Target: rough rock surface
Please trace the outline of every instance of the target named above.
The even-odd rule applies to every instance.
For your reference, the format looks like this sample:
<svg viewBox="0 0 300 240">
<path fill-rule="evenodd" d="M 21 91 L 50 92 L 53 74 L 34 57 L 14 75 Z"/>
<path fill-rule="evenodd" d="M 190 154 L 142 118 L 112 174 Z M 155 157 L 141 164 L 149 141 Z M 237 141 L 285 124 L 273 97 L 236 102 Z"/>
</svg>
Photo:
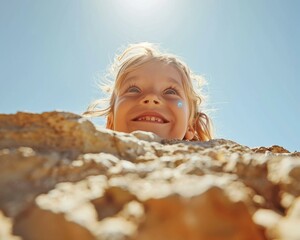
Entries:
<svg viewBox="0 0 300 240">
<path fill-rule="evenodd" d="M 62 112 L 47 112 L 40 114 L 19 112 L 15 114 L 0 114 L 0 239 L 47 240 L 87 240 L 101 239 L 110 240 L 151 240 L 179 239 L 204 240 L 249 240 L 283 239 L 288 240 L 300 240 L 300 152 L 290 153 L 281 146 L 263 147 L 252 149 L 229 140 L 217 139 L 206 142 L 166 141 L 150 133 L 138 131 L 131 134 L 120 133 L 104 129 L 97 129 L 90 121 L 72 113 Z"/>
</svg>

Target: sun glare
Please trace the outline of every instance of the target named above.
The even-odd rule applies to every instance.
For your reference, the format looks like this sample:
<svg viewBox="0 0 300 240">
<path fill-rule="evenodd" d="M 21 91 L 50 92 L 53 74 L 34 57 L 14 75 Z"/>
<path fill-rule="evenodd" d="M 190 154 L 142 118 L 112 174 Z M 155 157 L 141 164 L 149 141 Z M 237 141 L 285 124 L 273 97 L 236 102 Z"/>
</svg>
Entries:
<svg viewBox="0 0 300 240">
<path fill-rule="evenodd" d="M 129 14 L 131 14 L 135 16 L 143 17 L 152 16 L 156 13 L 160 13 L 163 8 L 163 7 L 167 2 L 169 0 L 116 0 L 118 1 L 114 1 L 116 7 L 123 12 Z"/>
<path fill-rule="evenodd" d="M 128 1 L 121 1 L 125 3 L 134 10 L 145 11 L 150 10 L 156 7 L 159 7 L 160 3 L 164 1 L 158 0 L 130 0 Z"/>
<path fill-rule="evenodd" d="M 104 4 L 101 4 L 99 0 L 97 6 L 101 12 L 101 21 L 103 21 L 119 36 L 125 39 L 129 39 L 134 42 L 136 38 L 140 39 L 148 37 L 154 39 L 159 35 L 160 39 L 166 37 L 173 31 L 175 31 L 178 26 L 179 22 L 183 15 L 182 11 L 183 7 L 184 1 L 172 0 L 108 0 L 105 6 L 107 11 L 104 11 Z"/>
</svg>

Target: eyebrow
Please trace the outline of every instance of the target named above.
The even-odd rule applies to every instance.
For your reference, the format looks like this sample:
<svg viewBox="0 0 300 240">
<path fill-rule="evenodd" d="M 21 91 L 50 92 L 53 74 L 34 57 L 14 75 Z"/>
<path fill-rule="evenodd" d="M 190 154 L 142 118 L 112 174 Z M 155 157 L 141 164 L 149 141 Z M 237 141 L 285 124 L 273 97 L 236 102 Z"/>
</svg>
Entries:
<svg viewBox="0 0 300 240">
<path fill-rule="evenodd" d="M 177 85 L 182 87 L 182 84 L 181 84 L 175 79 L 171 77 L 168 77 L 167 79 L 175 84 L 177 84 Z"/>
<path fill-rule="evenodd" d="M 181 84 L 175 79 L 171 77 L 167 77 L 166 79 L 175 84 L 181 87 L 182 87 L 182 84 Z M 126 79 L 125 80 L 126 83 L 129 82 L 135 81 L 139 79 L 139 77 L 137 76 L 134 76 L 130 77 Z"/>
</svg>

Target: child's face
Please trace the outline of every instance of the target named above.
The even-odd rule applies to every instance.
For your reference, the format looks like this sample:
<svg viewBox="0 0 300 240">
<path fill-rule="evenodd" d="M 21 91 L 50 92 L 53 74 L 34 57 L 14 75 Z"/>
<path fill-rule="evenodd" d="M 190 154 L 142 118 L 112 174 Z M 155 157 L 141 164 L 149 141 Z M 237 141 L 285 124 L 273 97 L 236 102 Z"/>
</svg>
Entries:
<svg viewBox="0 0 300 240">
<path fill-rule="evenodd" d="M 140 130 L 152 132 L 165 139 L 191 139 L 193 136 L 193 132 L 188 123 L 189 113 L 189 108 L 187 98 L 183 88 L 181 77 L 178 71 L 173 66 L 164 64 L 160 62 L 152 62 L 144 65 L 138 69 L 133 71 L 128 74 L 121 85 L 119 92 L 116 98 L 113 114 L 109 115 L 108 120 L 111 124 L 113 130 L 129 133 L 136 130 Z"/>
</svg>

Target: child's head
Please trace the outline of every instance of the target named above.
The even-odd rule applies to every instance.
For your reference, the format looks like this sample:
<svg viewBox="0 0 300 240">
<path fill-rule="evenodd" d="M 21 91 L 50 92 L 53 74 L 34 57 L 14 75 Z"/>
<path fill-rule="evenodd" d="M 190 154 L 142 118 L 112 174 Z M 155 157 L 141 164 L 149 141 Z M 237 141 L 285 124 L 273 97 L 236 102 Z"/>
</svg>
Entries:
<svg viewBox="0 0 300 240">
<path fill-rule="evenodd" d="M 195 91 L 193 86 L 192 81 L 198 81 L 198 88 L 203 83 L 203 79 L 199 76 L 193 74 L 184 62 L 174 55 L 162 53 L 153 44 L 145 43 L 131 44 L 123 53 L 116 57 L 114 62 L 111 67 L 111 71 L 113 75 L 114 82 L 108 108 L 101 110 L 94 110 L 95 104 L 84 114 L 95 115 L 107 115 L 107 121 L 106 127 L 113 130 L 129 133 L 136 130 L 150 131 L 165 139 L 208 140 L 212 138 L 211 120 L 199 108 L 203 97 Z"/>
</svg>

